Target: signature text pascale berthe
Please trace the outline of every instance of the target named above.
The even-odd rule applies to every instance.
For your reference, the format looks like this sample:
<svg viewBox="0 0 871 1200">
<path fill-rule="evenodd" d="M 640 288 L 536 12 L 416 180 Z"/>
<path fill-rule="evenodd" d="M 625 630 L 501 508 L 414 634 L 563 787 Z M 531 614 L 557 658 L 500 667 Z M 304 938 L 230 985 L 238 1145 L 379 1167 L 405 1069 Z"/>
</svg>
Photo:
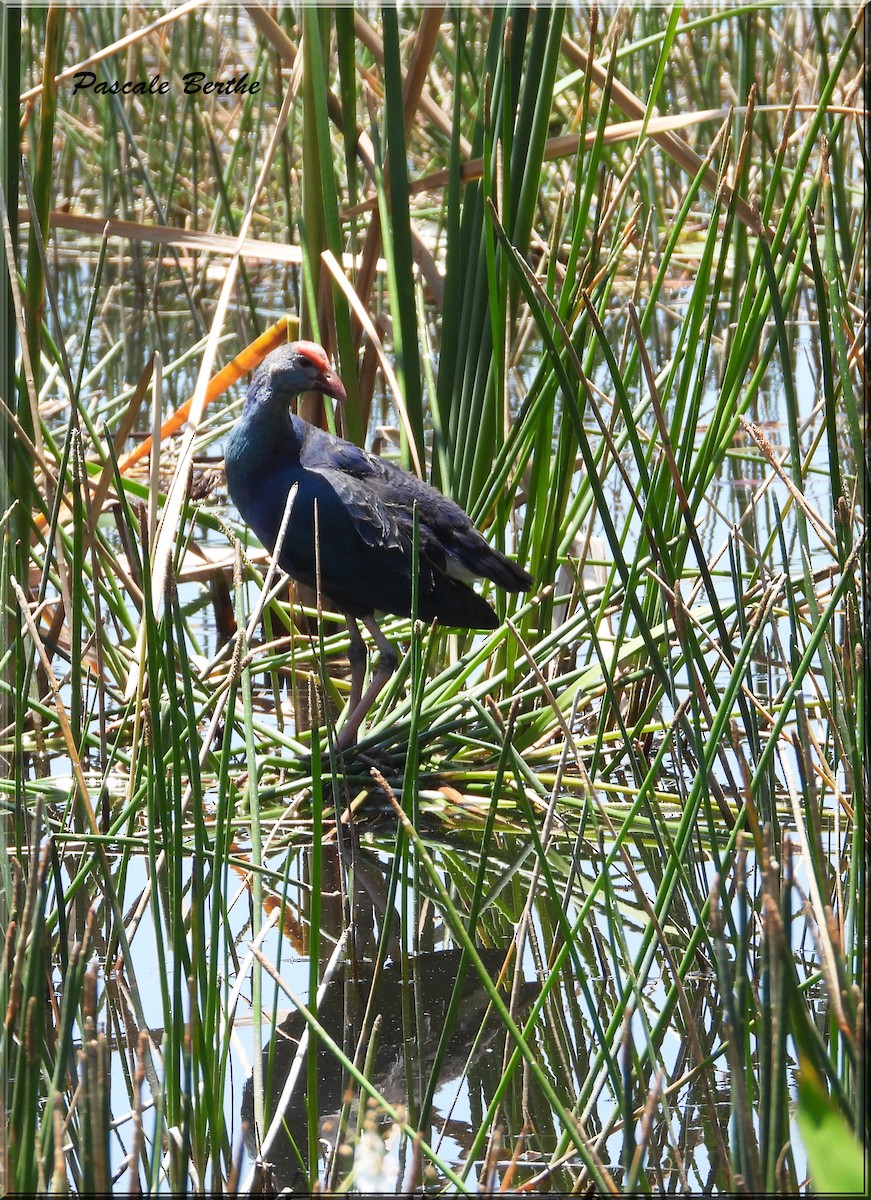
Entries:
<svg viewBox="0 0 871 1200">
<path fill-rule="evenodd" d="M 163 79 L 158 75 L 142 80 L 111 80 L 99 81 L 93 71 L 81 70 L 72 75 L 74 82 L 73 95 L 82 90 L 91 90 L 96 94 L 107 95 L 128 94 L 147 95 L 163 95 L 170 91 L 170 79 Z M 184 94 L 202 93 L 206 94 L 229 95 L 248 93 L 254 94 L 260 91 L 260 81 L 248 81 L 248 73 L 224 80 L 208 79 L 205 73 L 200 71 L 189 71 L 182 76 Z"/>
</svg>

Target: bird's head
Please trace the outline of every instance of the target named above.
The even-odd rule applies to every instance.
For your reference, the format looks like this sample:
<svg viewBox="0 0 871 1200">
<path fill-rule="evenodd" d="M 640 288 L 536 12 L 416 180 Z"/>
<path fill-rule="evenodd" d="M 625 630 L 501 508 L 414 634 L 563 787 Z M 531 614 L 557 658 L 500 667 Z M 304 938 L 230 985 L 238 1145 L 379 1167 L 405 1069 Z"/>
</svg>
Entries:
<svg viewBox="0 0 871 1200">
<path fill-rule="evenodd" d="M 346 392 L 341 380 L 333 369 L 324 349 L 314 342 L 299 341 L 281 347 L 266 356 L 255 372 L 252 380 L 251 391 L 266 394 L 272 399 L 285 399 L 289 402 L 292 397 L 308 391 L 318 392 L 340 401 L 346 401 Z"/>
</svg>

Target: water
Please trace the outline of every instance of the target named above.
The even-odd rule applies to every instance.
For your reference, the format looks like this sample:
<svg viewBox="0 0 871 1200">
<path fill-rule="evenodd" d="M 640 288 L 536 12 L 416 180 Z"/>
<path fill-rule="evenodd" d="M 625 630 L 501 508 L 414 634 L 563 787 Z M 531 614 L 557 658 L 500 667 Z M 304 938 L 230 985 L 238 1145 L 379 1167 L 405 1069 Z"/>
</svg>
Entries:
<svg viewBox="0 0 871 1200">
<path fill-rule="evenodd" d="M 480 915 L 474 931 L 492 978 L 506 959 L 524 913 L 528 913 L 519 966 L 515 1018 L 522 1022 L 569 930 L 574 941 L 531 1035 L 536 1057 L 562 1105 L 574 1114 L 618 1183 L 630 1172 L 650 1088 L 654 1095 L 644 1167 L 652 1186 L 694 1192 L 723 1188 L 719 1137 L 728 1142 L 733 1100 L 722 1025 L 722 979 L 704 949 L 697 949 L 677 1008 L 670 996 L 675 964 L 690 949 L 723 849 L 701 831 L 681 857 L 685 874 L 668 914 L 669 961 L 657 930 L 651 940 L 650 905 L 667 882 L 663 828 L 675 835 L 680 809 L 662 827 L 651 810 L 622 838 L 625 854 L 604 870 L 621 818 L 612 795 L 587 800 L 567 788 L 562 821 L 527 907 L 536 838 L 514 790 L 510 816 L 482 853 L 481 834 L 488 803 L 485 785 L 471 786 L 481 805 L 467 827 L 442 821 L 438 775 L 421 783 L 425 840 L 444 884 L 465 913 L 481 871 Z M 279 1102 L 303 1021 L 285 989 L 263 972 L 256 1000 L 248 945 L 271 912 L 282 916 L 258 945 L 288 990 L 304 1004 L 311 1004 L 309 963 L 313 944 L 322 970 L 341 936 L 348 937 L 347 959 L 319 1009 L 319 1020 L 349 1057 L 354 1058 L 379 939 L 389 923 L 388 952 L 374 1001 L 381 1014 L 371 1078 L 395 1115 L 351 1109 L 348 1150 L 333 1158 L 345 1082 L 332 1053 L 318 1050 L 318 1127 L 321 1177 L 355 1175 L 358 1187 L 411 1183 L 424 1170 L 395 1122 L 421 1099 L 459 962 L 459 944 L 418 859 L 406 857 L 395 893 L 389 887 L 395 856 L 395 821 L 387 806 L 368 801 L 338 851 L 324 852 L 332 873 L 315 930 L 310 922 L 311 827 L 307 811 L 313 785 L 300 796 L 293 775 L 262 791 L 263 815 L 274 835 L 262 856 L 267 904 L 256 913 L 244 871 L 254 834 L 240 795 L 232 824 L 239 867 L 224 879 L 220 945 L 205 948 L 222 956 L 217 979 L 225 1002 L 238 991 L 232 1034 L 225 1032 L 228 1069 L 221 1099 L 230 1147 L 254 1153 L 257 1138 L 251 1069 L 262 1054 L 267 1128 Z M 558 1153 L 560 1163 L 547 1178 L 556 1190 L 575 1185 L 584 1167 L 529 1066 L 516 1068 L 503 1095 L 491 1149 L 474 1137 L 503 1082 L 507 1050 L 501 1023 L 490 1018 L 476 1047 L 483 1005 L 480 981 L 469 969 L 425 1137 L 447 1167 L 468 1170 L 469 1185 L 529 1181 Z M 146 903 L 135 935 L 135 980 L 104 962 L 101 1017 L 116 1042 L 112 1060 L 113 1166 L 123 1187 L 132 1134 L 128 1112 L 129 1047 L 143 1024 L 159 1057 L 167 1011 L 162 988 L 142 985 L 162 972 L 184 993 L 184 966 Z M 88 361 L 104 360 L 85 398 L 95 420 L 116 420 L 151 348 L 159 344 L 168 363 L 190 349 L 190 316 L 179 307 L 143 308 L 108 277 L 114 304 L 104 310 Z M 699 532 L 708 562 L 740 526 L 753 547 L 763 546 L 775 525 L 774 496 L 783 509 L 788 489 L 735 455 L 711 487 Z M 190 557 L 182 565 L 179 596 L 197 662 L 212 661 L 223 645 L 215 604 Z M 241 398 L 241 386 L 207 415 L 197 459 L 203 469 L 220 456 L 220 436 Z M 149 888 L 145 858 L 135 853 L 116 858 L 118 897 L 126 913 Z M 626 1128 L 620 1081 L 651 1045 L 670 1092 L 662 1097 L 654 1073 L 648 1071 L 632 1092 L 632 1127 Z M 816 376 L 810 361 L 811 329 L 796 330 L 796 384 L 805 418 L 813 408 Z M 729 918 L 748 922 L 746 951 L 755 977 L 763 947 L 749 907 L 763 884 L 751 856 L 746 909 L 736 900 Z M 753 667 L 761 701 L 776 697 L 788 679 L 787 664 L 773 646 Z M 283 1133 L 268 1154 L 275 1186 L 301 1186 L 304 1177 Z M 164 377 L 167 412 L 184 402 L 193 390 L 198 362 L 194 355 Z M 789 937 L 804 980 L 813 980 L 821 965 L 805 924 L 796 918 Z M 60 292 L 65 304 L 87 287 L 89 259 L 60 256 Z M 756 410 L 773 443 L 784 424 L 776 371 Z M 687 799 L 696 767 L 683 752 L 666 763 L 676 795 Z M 286 1124 L 301 1149 L 307 1140 L 302 1077 L 289 1106 Z M 611 513 L 636 539 L 642 527 L 623 490 L 614 485 Z M 255 691 L 258 720 L 276 730 L 272 686 L 258 675 Z M 727 749 L 716 775 L 728 799 L 741 774 L 738 758 Z M 207 553 L 222 554 L 230 545 L 220 527 L 198 526 L 197 541 Z M 179 898 L 192 911 L 197 876 L 191 858 L 182 858 Z M 657 335 L 665 364 L 676 332 L 679 313 L 661 318 Z M 819 468 L 807 487 L 808 502 L 826 511 L 826 472 Z M 54 784 L 73 791 L 68 758 L 48 756 Z M 800 914 L 808 881 L 800 866 L 789 908 Z M 223 521 L 235 519 L 220 487 L 208 503 Z M 128 776 L 119 768 L 109 792 L 115 806 L 125 798 Z M 733 594 L 726 562 L 714 581 L 724 603 Z M 244 769 L 244 744 L 238 734 L 232 745 L 234 778 Z M 681 1016 L 659 1036 L 653 1033 L 668 1004 Z M 812 562 L 828 562 L 825 546 L 811 527 Z M 537 832 L 547 798 L 543 788 L 530 811 Z M 234 334 L 221 348 L 222 361 L 237 351 L 245 339 Z M 417 956 L 412 979 L 402 979 L 402 952 Z M 134 1019 L 123 997 L 134 986 L 142 1006 Z M 221 796 L 207 788 L 206 818 L 215 817 Z M 341 810 L 368 781 L 364 771 L 339 804 Z M 184 1003 L 176 1018 L 192 1021 L 199 996 Z M 615 804 L 614 828 L 596 806 L 601 799 Z M 830 828 L 826 848 L 833 863 L 840 849 Z M 75 875 L 74 842 L 69 842 L 68 889 Z M 129 837 L 143 838 L 141 819 L 124 827 Z M 790 622 L 784 612 L 775 624 L 787 642 Z M 245 586 L 245 608 L 253 608 L 256 588 Z M 268 271 L 254 283 L 269 295 Z M 50 406 L 60 395 L 53 386 L 42 399 Z M 384 408 L 372 423 L 396 420 Z M 603 372 L 593 381 L 604 391 L 609 383 Z M 416 1095 L 406 1094 L 406 1064 Z M 799 1178 L 805 1166 L 794 1142 Z M 720 885 L 735 889 L 734 873 Z M 689 1045 L 688 1024 L 700 1043 Z M 286 804 L 286 819 L 271 824 Z M 66 414 L 52 418 L 62 431 Z"/>
</svg>

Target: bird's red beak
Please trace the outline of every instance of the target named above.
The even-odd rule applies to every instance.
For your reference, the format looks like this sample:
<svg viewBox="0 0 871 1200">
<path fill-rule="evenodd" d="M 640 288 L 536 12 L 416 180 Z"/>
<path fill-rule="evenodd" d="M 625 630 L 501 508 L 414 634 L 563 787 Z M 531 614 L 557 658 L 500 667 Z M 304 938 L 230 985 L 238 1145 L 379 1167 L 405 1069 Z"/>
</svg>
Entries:
<svg viewBox="0 0 871 1200">
<path fill-rule="evenodd" d="M 316 390 L 341 402 L 345 402 L 347 397 L 345 388 L 340 378 L 330 367 L 320 372 L 313 385 Z"/>
</svg>

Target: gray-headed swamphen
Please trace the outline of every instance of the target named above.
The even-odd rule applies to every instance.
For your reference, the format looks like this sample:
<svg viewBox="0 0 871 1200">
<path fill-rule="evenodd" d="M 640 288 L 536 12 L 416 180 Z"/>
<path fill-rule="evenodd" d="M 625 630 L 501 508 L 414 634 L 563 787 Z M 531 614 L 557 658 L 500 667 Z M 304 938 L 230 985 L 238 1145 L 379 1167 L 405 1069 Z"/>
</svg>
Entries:
<svg viewBox="0 0 871 1200">
<path fill-rule="evenodd" d="M 397 652 L 375 623 L 374 612 L 411 616 L 414 504 L 418 510 L 418 618 L 458 628 L 493 629 L 498 624 L 495 612 L 469 585 L 472 580 L 485 577 L 511 593 L 530 589 L 532 576 L 487 543 L 459 506 L 411 474 L 349 442 L 312 426 L 291 411 L 291 400 L 310 390 L 344 401 L 346 392 L 322 347 L 303 340 L 272 351 L 254 372 L 241 417 L 227 440 L 225 459 L 228 491 L 241 516 L 270 552 L 274 551 L 291 486 L 298 485 L 277 563 L 294 579 L 315 589 L 319 581 L 324 600 L 345 616 L 350 634 L 351 691 L 347 719 L 337 739 L 341 749 L 351 745 L 366 714 L 397 666 Z M 362 620 L 380 650 L 379 666 L 364 695 L 366 650 L 356 619 Z M 320 543 L 317 567 L 315 545 L 316 511 Z"/>
</svg>

